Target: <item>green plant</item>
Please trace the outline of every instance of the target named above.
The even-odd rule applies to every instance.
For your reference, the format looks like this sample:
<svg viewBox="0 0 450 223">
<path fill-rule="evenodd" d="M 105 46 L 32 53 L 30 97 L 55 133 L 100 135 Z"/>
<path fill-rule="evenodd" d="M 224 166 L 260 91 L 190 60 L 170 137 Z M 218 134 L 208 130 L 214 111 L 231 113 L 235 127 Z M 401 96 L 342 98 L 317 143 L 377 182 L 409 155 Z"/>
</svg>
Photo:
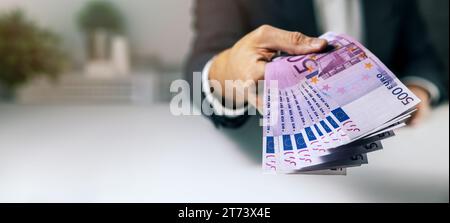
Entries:
<svg viewBox="0 0 450 223">
<path fill-rule="evenodd" d="M 123 18 L 119 10 L 111 3 L 104 0 L 93 0 L 86 4 L 79 14 L 78 19 L 78 24 L 81 29 L 86 32 L 91 32 L 97 29 L 103 29 L 110 32 L 120 33 L 124 31 L 124 25 Z"/>
<path fill-rule="evenodd" d="M 0 83 L 4 86 L 13 89 L 18 86 L 39 75 L 48 76 L 54 78 L 58 75 L 65 65 L 65 55 L 59 45 L 59 37 L 55 34 L 45 29 L 39 27 L 31 21 L 27 19 L 21 10 L 17 9 L 12 11 L 4 13 L 0 13 Z"/>
</svg>

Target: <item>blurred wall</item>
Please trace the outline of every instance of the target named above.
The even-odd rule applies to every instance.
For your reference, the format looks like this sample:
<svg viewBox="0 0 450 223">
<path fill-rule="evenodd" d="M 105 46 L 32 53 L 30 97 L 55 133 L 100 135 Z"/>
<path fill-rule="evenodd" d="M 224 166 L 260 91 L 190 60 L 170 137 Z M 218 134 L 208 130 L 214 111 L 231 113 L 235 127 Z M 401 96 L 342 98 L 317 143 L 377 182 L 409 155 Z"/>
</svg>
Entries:
<svg viewBox="0 0 450 223">
<path fill-rule="evenodd" d="M 125 16 L 132 49 L 135 57 L 141 58 L 150 58 L 160 60 L 164 63 L 180 66 L 184 60 L 190 45 L 190 41 L 192 34 L 190 27 L 191 22 L 190 9 L 192 4 L 192 0 L 167 0 L 163 1 L 125 0 L 107 0 L 117 4 Z M 65 45 L 71 52 L 77 64 L 80 64 L 84 57 L 82 35 L 79 31 L 76 22 L 77 13 L 88 0 L 0 0 L 0 10 L 8 9 L 18 7 L 25 9 L 28 15 L 44 26 L 49 27 L 63 36 Z"/>
</svg>

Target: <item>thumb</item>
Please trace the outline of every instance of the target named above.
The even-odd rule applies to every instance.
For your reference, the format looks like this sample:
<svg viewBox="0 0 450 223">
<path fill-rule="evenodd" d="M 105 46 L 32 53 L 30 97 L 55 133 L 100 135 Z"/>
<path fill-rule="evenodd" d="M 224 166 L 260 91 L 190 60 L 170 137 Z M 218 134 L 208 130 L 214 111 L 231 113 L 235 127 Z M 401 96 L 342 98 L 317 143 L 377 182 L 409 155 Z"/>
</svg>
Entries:
<svg viewBox="0 0 450 223">
<path fill-rule="evenodd" d="M 315 38 L 307 36 L 299 32 L 292 32 L 280 29 L 267 25 L 263 25 L 255 31 L 257 42 L 260 47 L 276 51 L 280 50 L 287 53 L 295 55 L 314 53 L 318 52 L 324 49 L 327 45 L 327 41 L 323 39 Z"/>
</svg>

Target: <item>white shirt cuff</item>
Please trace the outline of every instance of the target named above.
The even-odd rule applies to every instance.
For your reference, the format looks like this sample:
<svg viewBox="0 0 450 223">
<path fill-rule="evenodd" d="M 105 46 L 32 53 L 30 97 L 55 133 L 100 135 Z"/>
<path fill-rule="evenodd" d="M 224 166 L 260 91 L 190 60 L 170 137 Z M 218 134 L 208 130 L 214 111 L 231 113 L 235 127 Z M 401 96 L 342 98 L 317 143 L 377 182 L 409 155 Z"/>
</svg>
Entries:
<svg viewBox="0 0 450 223">
<path fill-rule="evenodd" d="M 430 95 L 430 98 L 432 102 L 436 102 L 439 101 L 440 97 L 440 92 L 437 86 L 430 81 L 424 78 L 415 76 L 410 76 L 412 77 L 407 77 L 403 79 L 403 82 L 408 85 L 415 85 L 423 88 L 427 90 Z"/>
<path fill-rule="evenodd" d="M 216 98 L 211 91 L 211 87 L 209 81 L 209 72 L 214 58 L 209 61 L 208 62 L 203 69 L 202 74 L 202 90 L 206 97 L 206 100 L 211 104 L 215 114 L 221 116 L 225 116 L 231 118 L 233 118 L 244 115 L 248 109 L 247 105 L 236 109 L 228 108 L 223 105 L 221 101 Z"/>
</svg>

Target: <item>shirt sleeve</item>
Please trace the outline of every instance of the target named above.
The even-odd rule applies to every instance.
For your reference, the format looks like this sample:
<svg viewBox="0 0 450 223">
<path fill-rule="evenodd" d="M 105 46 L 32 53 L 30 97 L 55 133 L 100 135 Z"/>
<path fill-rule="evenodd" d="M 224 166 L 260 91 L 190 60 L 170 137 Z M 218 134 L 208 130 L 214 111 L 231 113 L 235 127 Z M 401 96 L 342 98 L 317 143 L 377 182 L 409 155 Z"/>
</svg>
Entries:
<svg viewBox="0 0 450 223">
<path fill-rule="evenodd" d="M 205 95 L 206 99 L 211 105 L 215 114 L 219 116 L 225 116 L 229 118 L 235 118 L 244 115 L 248 109 L 247 105 L 235 109 L 226 107 L 223 105 L 222 101 L 217 98 L 211 91 L 211 87 L 209 81 L 209 73 L 212 63 L 213 59 L 212 59 L 207 62 L 207 63 L 203 69 L 202 74 L 202 90 Z"/>
</svg>

